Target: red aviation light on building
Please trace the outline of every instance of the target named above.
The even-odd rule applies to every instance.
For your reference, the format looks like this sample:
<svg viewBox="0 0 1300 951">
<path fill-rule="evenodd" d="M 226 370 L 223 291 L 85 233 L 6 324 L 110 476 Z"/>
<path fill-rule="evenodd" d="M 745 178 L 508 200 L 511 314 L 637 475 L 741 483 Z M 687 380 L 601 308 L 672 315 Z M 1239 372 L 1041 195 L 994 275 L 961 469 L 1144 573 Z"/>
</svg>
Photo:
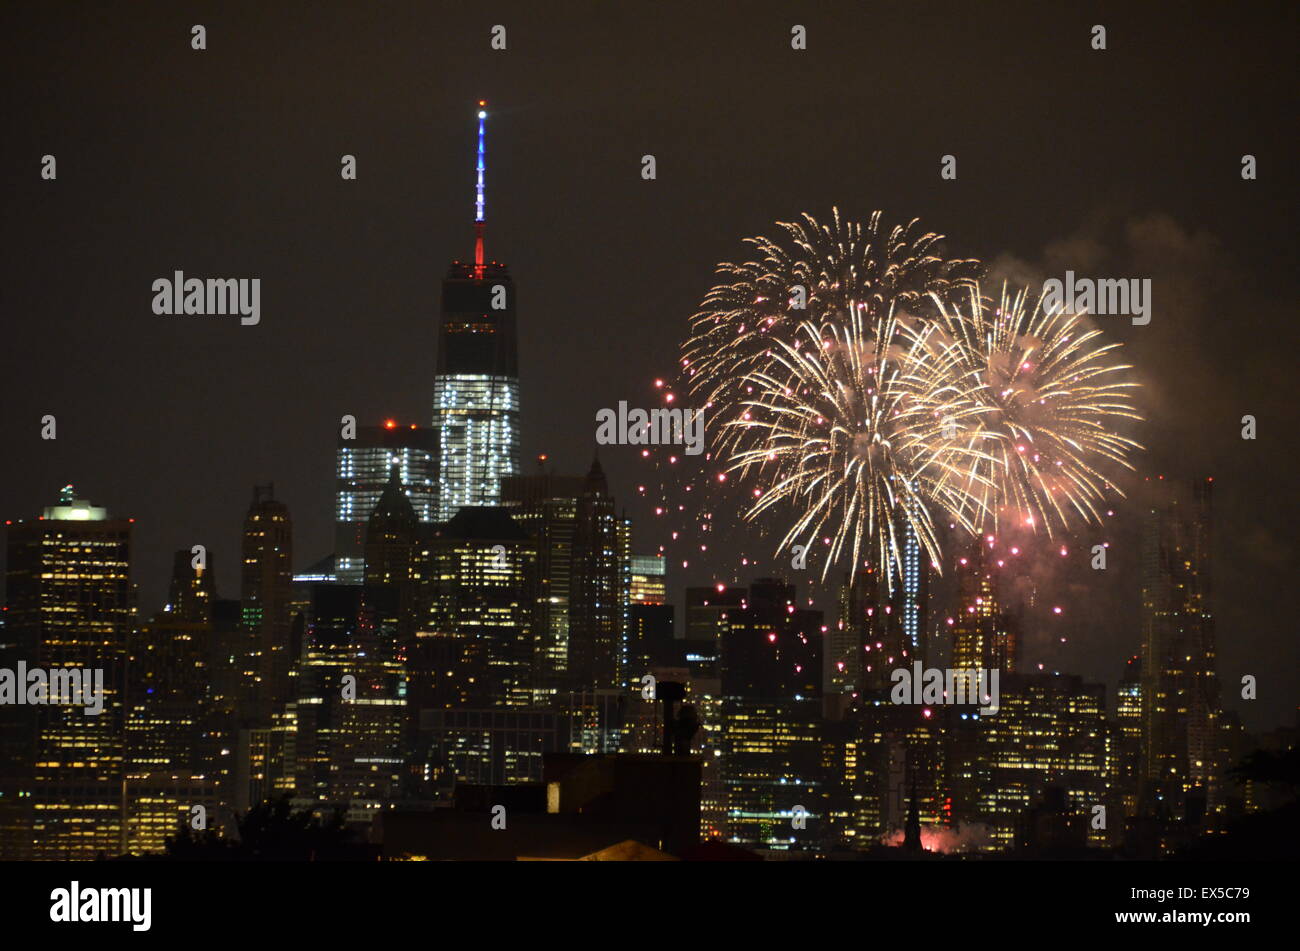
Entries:
<svg viewBox="0 0 1300 951">
<path fill-rule="evenodd" d="M 384 423 L 384 428 L 391 430 L 396 428 L 396 421 L 392 419 L 387 419 Z"/>
</svg>

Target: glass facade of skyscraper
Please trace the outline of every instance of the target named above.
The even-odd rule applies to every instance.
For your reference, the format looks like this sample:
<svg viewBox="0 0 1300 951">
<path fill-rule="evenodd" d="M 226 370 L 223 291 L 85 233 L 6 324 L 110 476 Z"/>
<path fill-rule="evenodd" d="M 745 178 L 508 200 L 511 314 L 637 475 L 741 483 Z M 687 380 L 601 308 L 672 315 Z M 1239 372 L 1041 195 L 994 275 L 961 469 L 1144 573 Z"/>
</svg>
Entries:
<svg viewBox="0 0 1300 951">
<path fill-rule="evenodd" d="M 518 381 L 514 378 L 481 374 L 450 374 L 438 376 L 435 382 L 434 419 L 439 435 L 440 472 L 437 489 L 437 517 L 439 521 L 448 521 L 460 507 L 475 505 L 495 505 L 500 503 L 500 479 L 505 476 L 518 474 L 520 449 L 518 420 L 519 404 Z"/>
<path fill-rule="evenodd" d="M 390 478 L 391 468 L 397 466 L 404 491 L 421 523 L 434 521 L 439 501 L 436 437 L 431 429 L 400 425 L 391 420 L 380 426 L 358 427 L 355 440 L 340 438 L 337 451 L 336 492 L 335 580 L 345 584 L 360 584 L 364 579 L 364 552 L 366 524 Z"/>
</svg>

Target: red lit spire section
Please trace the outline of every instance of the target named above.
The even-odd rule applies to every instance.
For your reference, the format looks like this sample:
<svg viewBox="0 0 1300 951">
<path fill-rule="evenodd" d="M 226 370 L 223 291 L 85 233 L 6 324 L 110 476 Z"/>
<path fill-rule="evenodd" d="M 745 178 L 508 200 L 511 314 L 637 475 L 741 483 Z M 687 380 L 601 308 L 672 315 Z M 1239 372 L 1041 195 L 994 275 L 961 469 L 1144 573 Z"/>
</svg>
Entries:
<svg viewBox="0 0 1300 951">
<path fill-rule="evenodd" d="M 478 131 L 475 234 L 475 278 L 481 281 L 484 275 L 485 184 L 485 124 L 487 115 L 485 101 L 480 99 L 478 115 L 479 124 Z"/>
</svg>

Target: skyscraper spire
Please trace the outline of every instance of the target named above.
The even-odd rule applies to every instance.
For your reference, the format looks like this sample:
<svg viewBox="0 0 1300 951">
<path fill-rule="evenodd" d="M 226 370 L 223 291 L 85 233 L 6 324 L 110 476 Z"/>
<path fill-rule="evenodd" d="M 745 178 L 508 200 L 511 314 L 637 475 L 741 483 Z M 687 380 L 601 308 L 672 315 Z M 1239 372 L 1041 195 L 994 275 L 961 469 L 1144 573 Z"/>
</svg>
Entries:
<svg viewBox="0 0 1300 951">
<path fill-rule="evenodd" d="M 480 100 L 475 223 L 476 242 L 474 262 L 453 261 L 443 285 L 434 394 L 433 421 L 438 438 L 437 521 L 450 521 L 460 507 L 498 505 L 501 476 L 519 474 L 519 404 L 515 288 L 505 264 L 484 258 L 485 202 L 484 198 L 486 102 Z"/>
<path fill-rule="evenodd" d="M 485 124 L 487 115 L 485 100 L 480 100 L 478 115 L 479 122 L 477 152 L 476 211 L 475 224 L 475 278 L 481 280 L 484 272 L 485 187 Z"/>
</svg>

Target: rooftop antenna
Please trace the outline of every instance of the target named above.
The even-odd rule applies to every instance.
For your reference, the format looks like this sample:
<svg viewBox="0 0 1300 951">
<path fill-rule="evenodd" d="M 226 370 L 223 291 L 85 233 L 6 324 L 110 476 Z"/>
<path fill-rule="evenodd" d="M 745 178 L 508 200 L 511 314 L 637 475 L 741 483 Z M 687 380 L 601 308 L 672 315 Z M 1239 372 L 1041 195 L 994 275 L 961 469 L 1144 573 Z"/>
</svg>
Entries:
<svg viewBox="0 0 1300 951">
<path fill-rule="evenodd" d="M 484 272 L 485 187 L 484 179 L 485 173 L 485 145 L 486 101 L 480 99 L 478 115 L 479 124 L 478 128 L 475 232 L 475 279 L 482 280 Z"/>
</svg>

